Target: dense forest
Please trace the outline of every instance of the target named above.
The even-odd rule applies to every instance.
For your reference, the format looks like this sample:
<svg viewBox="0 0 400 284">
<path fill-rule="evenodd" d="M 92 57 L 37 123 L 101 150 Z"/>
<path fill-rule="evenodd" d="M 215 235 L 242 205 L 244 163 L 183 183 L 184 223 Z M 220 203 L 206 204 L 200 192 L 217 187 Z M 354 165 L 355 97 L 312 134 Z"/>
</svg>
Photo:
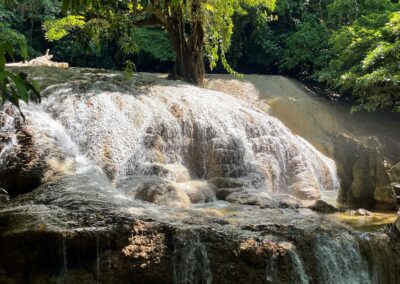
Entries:
<svg viewBox="0 0 400 284">
<path fill-rule="evenodd" d="M 278 0 L 275 7 L 261 7 L 248 3 L 244 10 L 232 14 L 232 35 L 221 51 L 206 47 L 205 53 L 206 71 L 219 73 L 230 72 L 289 75 L 303 80 L 318 82 L 324 86 L 341 93 L 347 98 L 355 102 L 355 109 L 364 109 L 368 110 L 385 109 L 400 111 L 400 6 L 398 1 L 380 0 L 314 0 L 308 1 Z M 93 11 L 86 11 L 86 16 L 91 13 L 92 21 L 69 14 L 61 13 L 63 1 L 51 0 L 0 0 L 0 38 L 9 37 L 15 46 L 26 42 L 29 59 L 42 54 L 49 48 L 55 56 L 55 60 L 69 62 L 71 66 L 154 72 L 169 72 L 173 67 L 175 58 L 174 49 L 165 31 L 165 27 L 154 25 L 132 26 L 124 16 L 114 16 L 114 23 L 106 26 L 99 15 L 93 16 Z M 217 63 L 210 59 L 222 54 L 224 58 Z M 16 50 L 16 59 L 24 54 Z M 217 39 L 223 43 L 223 35 Z"/>
</svg>

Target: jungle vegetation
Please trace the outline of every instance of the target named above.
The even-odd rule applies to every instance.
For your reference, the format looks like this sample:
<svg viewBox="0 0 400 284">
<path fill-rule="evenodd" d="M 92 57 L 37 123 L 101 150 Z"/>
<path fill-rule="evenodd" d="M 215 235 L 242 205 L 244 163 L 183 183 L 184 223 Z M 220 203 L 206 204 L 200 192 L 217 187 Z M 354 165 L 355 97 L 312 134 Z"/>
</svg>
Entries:
<svg viewBox="0 0 400 284">
<path fill-rule="evenodd" d="M 56 0 L 0 0 L 0 57 L 11 61 L 10 44 L 14 47 L 14 56 L 16 60 L 26 57 L 35 57 L 50 48 L 57 61 L 68 61 L 72 66 L 117 69 L 133 69 L 137 71 L 168 72 L 175 78 L 201 85 L 205 72 L 215 72 L 273 74 L 287 75 L 320 84 L 342 94 L 354 103 L 354 110 L 368 110 L 389 109 L 400 113 L 400 5 L 398 0 L 241 0 L 144 1 Z M 2 83 L 2 95 L 4 100 L 4 86 L 8 84 Z M 0 72 L 4 72 L 4 67 L 0 64 Z"/>
</svg>

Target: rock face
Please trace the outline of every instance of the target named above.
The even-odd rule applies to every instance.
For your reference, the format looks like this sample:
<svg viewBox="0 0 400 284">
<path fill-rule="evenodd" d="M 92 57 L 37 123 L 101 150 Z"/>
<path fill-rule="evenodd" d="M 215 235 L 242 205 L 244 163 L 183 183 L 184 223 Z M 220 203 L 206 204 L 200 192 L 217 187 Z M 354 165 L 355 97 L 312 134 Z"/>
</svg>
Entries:
<svg viewBox="0 0 400 284">
<path fill-rule="evenodd" d="M 19 194 L 29 192 L 39 186 L 46 170 L 46 165 L 43 157 L 36 147 L 34 139 L 34 135 L 30 129 L 25 126 L 21 118 L 15 118 L 15 114 L 10 108 L 0 113 L 0 127 L 2 130 L 0 137 L 0 183 L 12 198 Z M 10 155 L 5 154 L 9 151 Z"/>
<path fill-rule="evenodd" d="M 383 157 L 379 151 L 379 145 L 374 139 L 370 139 L 367 145 L 359 142 L 343 135 L 336 136 L 334 144 L 334 157 L 336 161 L 339 161 L 338 166 L 338 173 L 341 178 L 341 190 L 340 188 L 337 202 L 341 207 L 352 208 L 358 208 L 363 206 L 368 209 L 385 210 L 395 210 L 398 208 L 396 195 L 391 184 L 391 179 L 385 166 Z"/>
<path fill-rule="evenodd" d="M 109 188 L 106 178 L 88 173 L 82 176 L 68 177 L 53 183 L 41 186 L 35 191 L 13 199 L 0 208 L 0 283 L 232 283 L 396 283 L 400 282 L 399 242 L 382 233 L 368 233 L 354 231 L 311 212 L 302 213 L 292 209 L 262 209 L 249 206 L 228 206 L 218 213 L 218 207 L 190 209 L 159 207 L 120 197 L 118 193 Z"/>
<path fill-rule="evenodd" d="M 320 151 L 335 160 L 341 182 L 341 189 L 338 200 L 338 206 L 356 208 L 360 207 L 379 210 L 396 210 L 397 204 L 391 188 L 391 183 L 400 183 L 400 136 L 400 132 L 393 130 L 398 128 L 400 118 L 398 114 L 380 112 L 376 113 L 367 113 L 363 112 L 351 113 L 349 106 L 336 102 L 332 102 L 313 93 L 310 89 L 299 82 L 280 76 L 269 76 L 247 75 L 240 81 L 229 76 L 221 75 L 210 75 L 207 85 L 212 89 L 222 91 L 247 101 L 281 120 L 294 132 L 302 136 Z"/>
<path fill-rule="evenodd" d="M 41 184 L 48 181 L 56 179 L 64 175 L 72 173 L 76 171 L 76 165 L 80 162 L 75 159 L 77 155 L 77 150 L 63 129 L 60 124 L 51 119 L 48 114 L 39 111 L 31 110 L 26 110 L 27 119 L 24 123 L 19 115 L 11 108 L 5 108 L 0 114 L 0 184 L 9 194 L 12 197 L 32 191 Z"/>
</svg>

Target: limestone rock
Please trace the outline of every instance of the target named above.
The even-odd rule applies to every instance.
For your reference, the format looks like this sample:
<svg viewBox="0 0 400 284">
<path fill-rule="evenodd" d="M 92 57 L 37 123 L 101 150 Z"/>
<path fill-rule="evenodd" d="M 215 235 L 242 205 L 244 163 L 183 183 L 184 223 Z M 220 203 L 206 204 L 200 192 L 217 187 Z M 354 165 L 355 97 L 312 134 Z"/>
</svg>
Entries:
<svg viewBox="0 0 400 284">
<path fill-rule="evenodd" d="M 390 171 L 390 175 L 392 182 L 400 184 L 400 162 L 391 167 Z"/>
<path fill-rule="evenodd" d="M 286 194 L 277 194 L 279 195 L 274 195 L 273 198 L 278 204 L 279 208 L 288 208 L 297 209 L 303 207 L 303 202 L 300 200 L 290 195 Z"/>
<path fill-rule="evenodd" d="M 368 209 L 383 210 L 394 210 L 398 207 L 396 198 L 387 169 L 386 169 L 384 160 L 380 152 L 380 144 L 374 139 L 370 137 L 367 144 L 361 142 L 344 135 L 338 135 L 335 140 L 334 149 L 335 160 L 339 161 L 338 164 L 338 174 L 341 179 L 341 186 L 338 197 L 338 204 L 342 207 L 357 208 L 364 207 Z"/>
<path fill-rule="evenodd" d="M 7 64 L 6 66 L 11 67 L 24 67 L 28 66 L 41 67 L 50 67 L 65 68 L 69 68 L 69 64 L 65 62 L 54 62 L 50 60 L 53 58 L 53 55 L 49 55 L 49 50 L 47 50 L 46 54 L 43 56 L 38 57 L 33 59 L 29 61 L 14 63 Z"/>
<path fill-rule="evenodd" d="M 206 182 L 198 181 L 187 181 L 189 182 L 181 183 L 177 184 L 177 185 L 181 190 L 187 194 L 190 199 L 192 203 L 205 203 L 215 201 L 216 197 L 215 196 L 216 187 L 212 184 Z"/>
<path fill-rule="evenodd" d="M 321 213 L 324 213 L 329 214 L 339 212 L 339 209 L 338 209 L 332 205 L 322 200 L 319 200 L 309 207 L 309 208 L 314 211 Z"/>
<path fill-rule="evenodd" d="M 260 193 L 259 191 L 248 189 L 245 190 L 232 192 L 224 199 L 227 201 L 235 204 L 244 205 L 252 205 L 257 206 L 261 208 L 276 208 L 278 207 L 278 203 L 266 193 Z"/>
<path fill-rule="evenodd" d="M 39 186 L 47 168 L 42 156 L 37 150 L 34 139 L 34 136 L 30 129 L 23 123 L 21 118 L 16 117 L 14 120 L 13 114 L 9 115 L 4 112 L 0 114 L 0 127 L 6 123 L 10 123 L 13 121 L 14 127 L 9 128 L 9 132 L 4 132 L 0 134 L 0 184 L 8 193 L 12 197 L 29 192 Z M 14 150 L 9 152 L 6 150 L 12 146 Z"/>
<path fill-rule="evenodd" d="M 356 209 L 355 215 L 358 216 L 372 216 L 372 212 L 369 211 L 361 208 L 357 210 Z"/>
<path fill-rule="evenodd" d="M 217 199 L 224 200 L 226 200 L 227 196 L 228 196 L 232 193 L 237 192 L 244 190 L 242 189 L 244 188 L 238 187 L 234 188 L 217 188 L 216 191 L 216 195 Z"/>
<path fill-rule="evenodd" d="M 342 207 L 393 210 L 397 207 L 389 186 L 387 172 L 390 168 L 391 182 L 400 182 L 400 132 L 398 131 L 399 119 L 398 114 L 387 112 L 363 112 L 351 113 L 348 105 L 337 102 L 331 103 L 319 96 L 320 91 L 312 86 L 307 86 L 295 80 L 281 76 L 245 75 L 243 79 L 239 80 L 229 75 L 214 75 L 208 75 L 206 87 L 215 90 L 219 90 L 248 102 L 262 110 L 270 113 L 285 123 L 287 127 L 297 134 L 304 138 L 324 154 L 335 160 L 342 183 L 342 188 L 339 198 L 339 203 Z M 369 143 L 370 137 L 374 137 L 378 142 L 375 146 Z"/>
<path fill-rule="evenodd" d="M 163 181 L 160 179 L 149 179 L 140 183 L 138 187 L 135 191 L 135 198 L 138 199 L 149 202 L 154 203 L 158 205 L 166 205 L 172 207 L 188 207 L 191 203 L 190 199 L 186 193 L 172 182 L 168 181 Z"/>
</svg>

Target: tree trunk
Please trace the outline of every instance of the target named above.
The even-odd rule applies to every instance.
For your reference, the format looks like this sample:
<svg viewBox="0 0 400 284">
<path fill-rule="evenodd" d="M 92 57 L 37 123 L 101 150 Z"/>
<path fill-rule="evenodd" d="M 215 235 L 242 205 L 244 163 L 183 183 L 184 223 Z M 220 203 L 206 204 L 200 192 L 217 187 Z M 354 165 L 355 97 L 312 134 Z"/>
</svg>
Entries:
<svg viewBox="0 0 400 284">
<path fill-rule="evenodd" d="M 175 64 L 173 72 L 173 77 L 177 79 L 181 79 L 189 83 L 197 85 L 203 85 L 205 70 L 203 58 L 204 53 L 203 50 L 203 46 L 189 46 L 182 42 L 178 42 L 174 47 L 176 54 Z"/>
<path fill-rule="evenodd" d="M 190 35 L 188 36 L 185 32 L 185 28 L 182 13 L 180 10 L 175 10 L 168 18 L 166 26 L 166 29 L 176 54 L 175 64 L 172 76 L 171 77 L 175 79 L 180 79 L 192 84 L 203 86 L 205 72 L 204 59 L 204 33 L 202 25 L 201 18 L 198 16 L 200 12 L 200 5 L 192 4 L 192 17 L 190 25 Z"/>
</svg>

